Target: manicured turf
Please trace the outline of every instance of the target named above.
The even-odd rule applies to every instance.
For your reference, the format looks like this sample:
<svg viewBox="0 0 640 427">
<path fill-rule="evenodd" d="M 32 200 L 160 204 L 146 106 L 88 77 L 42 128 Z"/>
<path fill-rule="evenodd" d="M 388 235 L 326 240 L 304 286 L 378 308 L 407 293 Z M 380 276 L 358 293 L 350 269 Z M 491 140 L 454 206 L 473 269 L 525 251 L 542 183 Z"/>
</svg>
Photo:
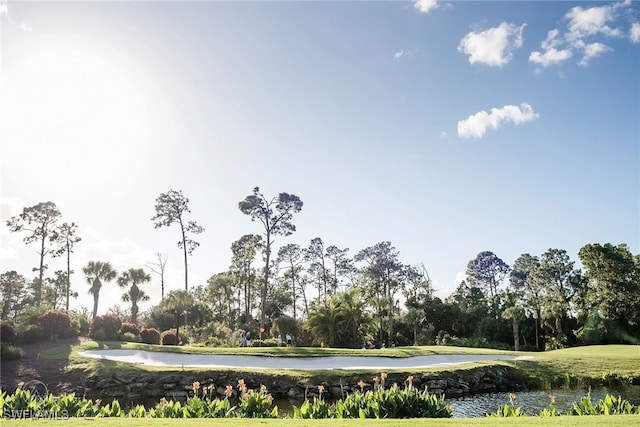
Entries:
<svg viewBox="0 0 640 427">
<path fill-rule="evenodd" d="M 76 427 L 109 427 L 116 424 L 122 427 L 176 427 L 188 425 L 190 427 L 211 427 L 235 425 L 241 426 L 288 427 L 350 427 L 359 426 L 376 427 L 405 426 L 409 427 L 432 426 L 452 426 L 456 427 L 469 426 L 567 426 L 571 427 L 596 426 L 640 426 L 640 415 L 618 416 L 598 416 L 539 418 L 535 417 L 505 418 L 447 419 L 416 419 L 394 420 L 290 420 L 277 419 L 273 420 L 253 419 L 130 419 L 116 418 L 87 419 L 79 418 L 66 421 Z M 61 420 L 19 420 L 2 420 L 3 427 L 24 427 L 37 425 L 39 427 L 58 427 L 66 422 Z"/>
</svg>

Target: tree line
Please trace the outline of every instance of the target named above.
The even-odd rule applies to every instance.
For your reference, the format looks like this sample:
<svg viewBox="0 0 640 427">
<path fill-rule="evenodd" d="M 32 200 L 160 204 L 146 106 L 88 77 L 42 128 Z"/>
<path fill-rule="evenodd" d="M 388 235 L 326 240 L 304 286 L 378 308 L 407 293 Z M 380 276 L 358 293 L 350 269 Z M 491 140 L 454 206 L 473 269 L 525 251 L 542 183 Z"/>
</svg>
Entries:
<svg viewBox="0 0 640 427">
<path fill-rule="evenodd" d="M 150 297 L 141 287 L 152 280 L 143 266 L 118 273 L 108 261 L 90 261 L 82 269 L 94 301 L 92 317 L 97 315 L 100 290 L 104 284 L 112 282 L 125 289 L 122 298 L 131 308 L 113 307 L 109 310 L 133 323 L 165 329 L 183 326 L 182 335 L 194 341 L 212 344 L 232 344 L 238 330 L 253 330 L 261 339 L 285 332 L 295 334 L 298 344 L 348 347 L 437 344 L 449 344 L 522 349 L 550 349 L 585 343 L 638 342 L 640 335 L 640 255 L 633 255 L 626 244 L 585 244 L 577 254 L 584 270 L 578 269 L 565 250 L 552 248 L 539 255 L 523 254 L 510 266 L 491 251 L 484 251 L 468 262 L 465 280 L 444 300 L 435 296 L 432 282 L 424 265 L 414 266 L 401 262 L 400 252 L 387 240 L 353 252 L 316 238 L 304 245 L 289 243 L 274 247 L 275 237 L 292 235 L 296 230 L 293 217 L 302 210 L 303 201 L 295 194 L 283 193 L 267 198 L 257 187 L 238 204 L 239 210 L 257 224 L 260 233 L 243 235 L 231 244 L 229 269 L 212 275 L 204 284 L 189 288 L 188 257 L 200 244 L 193 239 L 205 229 L 189 218 L 189 201 L 181 191 L 171 190 L 158 196 L 152 221 L 156 229 L 176 225 L 180 236 L 178 246 L 184 256 L 184 290 L 165 293 L 164 272 L 168 257 L 161 254 L 145 267 L 160 277 L 162 302 L 140 314 L 138 304 Z M 14 270 L 1 274 L 2 320 L 14 320 L 28 306 L 69 310 L 69 299 L 78 294 L 70 289 L 70 260 L 74 245 L 80 241 L 75 223 L 61 222 L 61 215 L 52 201 L 29 207 L 6 223 L 12 232 L 25 234 L 24 243 L 39 245 L 38 276 L 29 282 Z M 66 256 L 67 269 L 45 278 L 47 256 Z"/>
</svg>

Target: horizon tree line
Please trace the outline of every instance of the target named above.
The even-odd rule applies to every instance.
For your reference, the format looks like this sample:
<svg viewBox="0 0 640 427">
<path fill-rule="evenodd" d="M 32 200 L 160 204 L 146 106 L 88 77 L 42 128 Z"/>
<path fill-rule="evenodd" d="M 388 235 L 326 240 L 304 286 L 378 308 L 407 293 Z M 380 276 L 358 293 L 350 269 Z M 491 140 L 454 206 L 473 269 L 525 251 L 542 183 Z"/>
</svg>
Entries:
<svg viewBox="0 0 640 427">
<path fill-rule="evenodd" d="M 257 187 L 239 203 L 239 210 L 261 225 L 264 234 L 247 234 L 231 244 L 230 270 L 212 275 L 205 285 L 189 290 L 187 258 L 199 245 L 189 234 L 201 234 L 204 229 L 185 217 L 189 201 L 180 191 L 171 190 L 156 198 L 156 215 L 152 218 L 155 228 L 179 224 L 181 238 L 177 245 L 184 253 L 185 293 L 214 311 L 217 316 L 208 321 L 224 323 L 229 329 L 255 324 L 258 331 L 268 334 L 290 315 L 293 323 L 304 326 L 313 338 L 310 343 L 326 345 L 356 345 L 370 340 L 378 346 L 409 342 L 445 342 L 452 339 L 481 340 L 506 343 L 510 338 L 514 347 L 555 348 L 580 342 L 617 341 L 637 342 L 640 337 L 640 255 L 632 255 L 626 244 L 587 244 L 580 249 L 578 256 L 585 270 L 577 269 L 565 250 L 552 248 L 540 255 L 522 254 L 511 267 L 490 251 L 484 251 L 468 263 L 465 280 L 443 301 L 436 297 L 426 268 L 404 265 L 391 242 L 380 242 L 349 256 L 349 249 L 326 244 L 320 237 L 313 238 L 306 247 L 294 243 L 282 244 L 276 252 L 273 245 L 277 236 L 291 236 L 295 231 L 293 215 L 301 211 L 303 203 L 298 196 L 286 192 L 268 199 Z M 75 223 L 58 223 L 61 215 L 54 203 L 46 202 L 24 209 L 22 214 L 6 221 L 11 232 L 26 233 L 24 244 L 38 243 L 39 247 L 38 277 L 30 284 L 14 270 L 1 274 L 2 319 L 15 317 L 31 301 L 39 307 L 45 299 L 48 306 L 56 308 L 62 303 L 69 312 L 69 298 L 77 294 L 70 289 L 70 259 L 75 243 L 81 242 Z M 109 262 L 91 261 L 82 269 L 94 301 L 92 317 L 97 316 L 99 296 L 103 284 L 113 282 L 126 290 L 122 300 L 131 303 L 130 317 L 133 324 L 139 321 L 139 302 L 148 300 L 150 296 L 140 286 L 151 281 L 151 276 L 141 268 L 131 268 L 118 274 Z M 57 270 L 54 278 L 44 278 L 49 254 L 54 257 L 66 255 L 67 271 Z M 145 266 L 160 277 L 164 303 L 164 271 L 167 255 L 157 254 L 157 260 Z M 173 313 L 185 314 L 185 328 L 190 308 L 173 304 Z M 206 324 L 206 308 L 201 307 L 194 323 Z M 260 253 L 265 265 L 259 270 L 254 264 Z M 316 297 L 309 293 L 310 288 L 317 290 Z"/>
</svg>

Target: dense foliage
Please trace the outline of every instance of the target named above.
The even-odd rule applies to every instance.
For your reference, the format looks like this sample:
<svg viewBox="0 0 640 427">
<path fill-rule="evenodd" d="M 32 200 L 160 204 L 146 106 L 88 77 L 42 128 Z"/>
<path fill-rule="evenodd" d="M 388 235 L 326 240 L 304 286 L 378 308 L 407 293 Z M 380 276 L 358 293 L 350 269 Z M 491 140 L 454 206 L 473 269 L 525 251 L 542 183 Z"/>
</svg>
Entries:
<svg viewBox="0 0 640 427">
<path fill-rule="evenodd" d="M 8 321 L 2 321 L 0 324 L 0 342 L 7 343 L 11 343 L 15 342 L 17 335 L 16 330 L 12 323 Z"/>
<path fill-rule="evenodd" d="M 180 339 L 177 334 L 175 330 L 165 330 L 167 331 L 163 331 L 160 335 L 160 344 L 163 345 L 177 345 L 180 343 Z"/>
<path fill-rule="evenodd" d="M 60 311 L 50 311 L 38 317 L 37 322 L 42 329 L 44 337 L 47 339 L 54 340 L 60 338 L 65 338 L 72 335 L 73 331 L 70 318 L 68 314 Z"/>
<path fill-rule="evenodd" d="M 164 293 L 164 268 L 167 258 L 160 255 L 153 271 L 161 275 L 163 300 L 146 311 L 140 311 L 139 303 L 150 299 L 144 287 L 152 279 L 143 268 L 127 268 L 118 273 L 108 261 L 90 260 L 82 269 L 93 300 L 93 311 L 71 312 L 71 331 L 63 318 L 40 323 L 37 317 L 61 305 L 75 294 L 69 287 L 72 270 L 54 272 L 55 277 L 46 277 L 45 255 L 66 255 L 68 263 L 73 244 L 80 242 L 73 223 L 59 224 L 60 213 L 51 201 L 30 207 L 6 223 L 12 232 L 22 233 L 26 244 L 45 241 L 37 277 L 30 281 L 13 269 L 0 275 L 1 319 L 14 322 L 18 342 L 31 342 L 79 333 L 110 341 L 128 333 L 138 336 L 138 326 L 162 331 L 175 330 L 182 343 L 215 346 L 238 346 L 242 330 L 252 337 L 254 346 L 291 339 L 293 345 L 361 348 L 435 344 L 540 351 L 585 344 L 640 343 L 640 255 L 634 255 L 626 244 L 587 243 L 573 256 L 561 248 L 550 248 L 540 254 L 523 253 L 510 264 L 488 249 L 480 252 L 466 264 L 465 277 L 445 300 L 437 297 L 426 266 L 405 264 L 398 249 L 389 241 L 378 242 L 355 252 L 315 237 L 305 244 L 286 242 L 297 231 L 293 220 L 304 204 L 298 196 L 283 192 L 269 199 L 257 187 L 237 205 L 239 210 L 259 225 L 260 234 L 245 234 L 231 244 L 229 270 L 215 273 L 201 285 L 188 287 L 187 257 L 200 244 L 188 237 L 204 230 L 193 221 L 185 221 L 189 200 L 179 191 L 171 190 L 156 199 L 155 228 L 179 224 L 182 238 L 179 244 L 185 260 L 185 288 Z M 106 316 L 97 316 L 101 288 L 114 282 L 125 290 L 121 297 L 130 307 L 112 306 Z M 142 342 L 159 343 L 161 337 L 150 334 L 141 337 Z M 179 340 L 167 336 L 167 343 Z"/>
<path fill-rule="evenodd" d="M 137 325 L 136 325 L 132 323 L 124 322 L 121 324 L 120 333 L 122 334 L 126 333 L 130 333 L 134 335 L 139 335 L 140 333 L 139 329 L 138 329 Z"/>
<path fill-rule="evenodd" d="M 157 329 L 153 328 L 143 328 L 140 333 L 141 342 L 148 344 L 160 344 L 160 333 Z"/>
<path fill-rule="evenodd" d="M 97 316 L 93 321 L 90 327 L 89 336 L 90 337 L 96 340 L 116 340 L 122 325 L 122 321 L 117 317 L 113 315 L 108 314 L 101 316 Z"/>
<path fill-rule="evenodd" d="M 231 386 L 227 386 L 223 398 L 216 397 L 213 388 L 206 387 L 201 390 L 198 382 L 193 383 L 193 392 L 184 403 L 163 398 L 153 407 L 148 410 L 142 405 L 137 405 L 127 410 L 123 409 L 118 400 L 102 405 L 99 399 L 95 401 L 70 394 L 54 397 L 51 393 L 45 396 L 33 395 L 29 389 L 18 388 L 11 394 L 0 390 L 0 404 L 5 418 L 24 417 L 26 410 L 33 418 L 44 415 L 63 419 L 79 417 L 90 418 L 116 417 L 123 418 L 277 418 L 280 410 L 273 403 L 273 399 L 264 386 L 257 390 L 249 390 L 241 379 L 236 390 Z M 329 403 L 322 399 L 322 392 L 312 400 L 305 400 L 299 408 L 295 406 L 293 417 L 299 419 L 349 418 L 363 419 L 368 418 L 387 419 L 410 418 L 452 418 L 452 410 L 441 398 L 408 386 L 402 389 L 395 385 L 387 389 L 380 387 L 373 391 L 358 391 L 334 403 Z M 573 416 L 598 415 L 640 414 L 640 408 L 623 399 L 609 395 L 594 403 L 588 395 L 572 406 L 566 415 Z M 513 399 L 510 405 L 504 405 L 490 416 L 503 417 L 513 417 L 526 416 L 522 408 L 513 406 Z M 552 405 L 540 412 L 539 416 L 544 417 L 561 415 Z"/>
</svg>

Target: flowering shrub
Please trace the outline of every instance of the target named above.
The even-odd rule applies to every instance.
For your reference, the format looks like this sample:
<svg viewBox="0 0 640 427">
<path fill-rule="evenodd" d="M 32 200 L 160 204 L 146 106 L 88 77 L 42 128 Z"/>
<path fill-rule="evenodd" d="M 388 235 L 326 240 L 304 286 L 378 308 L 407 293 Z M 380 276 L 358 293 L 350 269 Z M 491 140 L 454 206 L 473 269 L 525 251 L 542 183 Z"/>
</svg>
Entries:
<svg viewBox="0 0 640 427">
<path fill-rule="evenodd" d="M 138 329 L 137 325 L 133 324 L 134 323 L 123 322 L 121 326 L 120 331 L 121 334 L 130 333 L 134 335 L 139 335 L 140 333 L 139 329 Z"/>
<path fill-rule="evenodd" d="M 73 331 L 70 318 L 68 314 L 64 312 L 51 310 L 41 315 L 37 319 L 37 323 L 42 329 L 44 338 L 52 340 L 59 338 L 63 338 L 71 336 Z"/>
<path fill-rule="evenodd" d="M 163 331 L 160 335 L 160 344 L 163 345 L 178 345 L 179 343 L 179 338 L 177 335 L 175 330 L 165 330 L 167 331 Z"/>
<path fill-rule="evenodd" d="M 153 328 L 145 328 L 140 331 L 141 342 L 148 344 L 160 344 L 160 333 L 157 329 Z"/>
<path fill-rule="evenodd" d="M 120 319 L 113 315 L 108 314 L 101 316 L 97 316 L 92 323 L 89 330 L 89 337 L 98 340 L 117 340 L 118 331 L 121 329 L 122 323 Z"/>
<path fill-rule="evenodd" d="M 13 343 L 17 336 L 16 330 L 12 323 L 3 320 L 0 324 L 0 341 L 7 343 Z"/>
</svg>

